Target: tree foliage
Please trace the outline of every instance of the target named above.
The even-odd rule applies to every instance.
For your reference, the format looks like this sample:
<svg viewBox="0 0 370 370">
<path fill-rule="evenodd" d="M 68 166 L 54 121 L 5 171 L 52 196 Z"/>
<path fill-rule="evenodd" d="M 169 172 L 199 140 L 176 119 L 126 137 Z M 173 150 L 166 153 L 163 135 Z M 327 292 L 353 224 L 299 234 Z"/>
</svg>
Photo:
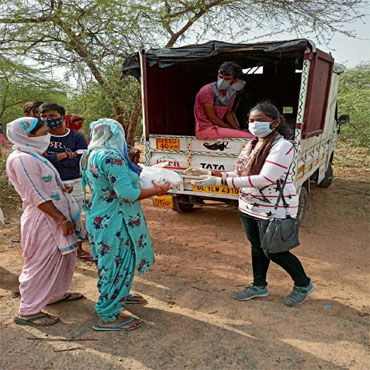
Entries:
<svg viewBox="0 0 370 370">
<path fill-rule="evenodd" d="M 370 63 L 366 63 L 346 71 L 341 77 L 338 96 L 339 108 L 340 114 L 348 114 L 350 117 L 350 123 L 347 125 L 343 125 L 341 132 L 341 138 L 346 141 L 352 142 L 356 145 L 365 146 L 370 148 Z"/>
<path fill-rule="evenodd" d="M 311 1 L 301 0 L 127 0 L 0 0 L 0 43 L 2 55 L 16 59 L 24 55 L 43 67 L 62 66 L 66 68 L 68 78 L 73 76 L 77 79 L 79 87 L 89 91 L 92 81 L 97 82 L 113 109 L 115 118 L 125 125 L 130 133 L 129 142 L 140 113 L 139 94 L 135 85 L 132 95 L 136 100 L 135 104 L 127 105 L 127 91 L 118 83 L 112 83 L 112 71 L 116 72 L 113 80 L 118 81 L 120 76 L 119 68 L 111 68 L 120 65 L 124 56 L 141 48 L 156 47 L 171 47 L 190 37 L 198 41 L 213 37 L 228 41 L 234 40 L 237 33 L 239 42 L 252 39 L 254 30 L 264 31 L 266 35 L 295 31 L 297 35 L 315 34 L 319 40 L 330 39 L 334 32 L 352 33 L 346 29 L 349 23 L 361 15 L 361 7 L 367 4 L 365 0 L 317 0 Z"/>
<path fill-rule="evenodd" d="M 67 99 L 66 89 L 66 85 L 56 81 L 48 79 L 45 73 L 25 65 L 19 62 L 12 61 L 0 56 L 0 121 L 7 122 L 23 115 L 22 105 L 26 102 L 32 100 L 37 100 L 41 101 L 54 100 L 64 103 Z"/>
</svg>

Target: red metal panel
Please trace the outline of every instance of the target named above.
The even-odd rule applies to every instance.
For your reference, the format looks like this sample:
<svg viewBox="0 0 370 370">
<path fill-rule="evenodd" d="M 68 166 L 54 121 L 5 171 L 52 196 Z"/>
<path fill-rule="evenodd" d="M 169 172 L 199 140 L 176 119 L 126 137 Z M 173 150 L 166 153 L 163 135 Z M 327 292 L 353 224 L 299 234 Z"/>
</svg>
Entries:
<svg viewBox="0 0 370 370">
<path fill-rule="evenodd" d="M 147 120 L 149 128 L 148 132 L 152 134 L 181 135 L 194 135 L 195 128 L 194 107 L 195 96 L 199 89 L 199 79 L 198 72 L 180 70 L 169 67 L 161 70 L 158 66 L 147 68 L 147 109 L 148 111 Z"/>
<path fill-rule="evenodd" d="M 326 110 L 327 108 L 334 60 L 330 55 L 317 49 L 316 53 L 309 55 L 312 57 L 310 71 L 304 119 L 303 132 L 303 137 L 307 138 L 320 135 L 323 131 L 325 123 Z"/>
<path fill-rule="evenodd" d="M 141 74 L 142 82 L 143 96 L 143 100 L 142 104 L 144 112 L 144 121 L 143 123 L 145 127 L 145 132 L 148 137 L 150 133 L 148 123 L 149 121 L 149 116 L 148 118 L 149 113 L 148 106 L 147 82 L 147 62 L 146 58 L 145 51 L 141 51 Z"/>
</svg>

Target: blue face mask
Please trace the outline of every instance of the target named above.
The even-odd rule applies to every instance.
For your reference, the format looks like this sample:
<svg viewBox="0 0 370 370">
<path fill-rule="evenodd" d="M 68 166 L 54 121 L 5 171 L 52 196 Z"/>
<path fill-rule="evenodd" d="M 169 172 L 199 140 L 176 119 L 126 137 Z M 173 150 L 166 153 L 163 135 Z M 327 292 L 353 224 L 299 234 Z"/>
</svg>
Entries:
<svg viewBox="0 0 370 370">
<path fill-rule="evenodd" d="M 62 118 L 57 118 L 55 119 L 51 118 L 47 118 L 46 117 L 45 122 L 48 128 L 53 129 L 60 127 L 63 123 Z"/>
<path fill-rule="evenodd" d="M 220 77 L 217 81 L 217 86 L 219 90 L 224 90 L 230 87 L 231 86 L 230 82 L 226 81 L 221 78 Z"/>
<path fill-rule="evenodd" d="M 249 122 L 249 126 L 248 129 L 253 136 L 260 137 L 265 137 L 271 133 L 274 129 L 270 127 L 271 123 L 275 121 L 267 122 L 253 121 L 255 122 Z"/>
</svg>

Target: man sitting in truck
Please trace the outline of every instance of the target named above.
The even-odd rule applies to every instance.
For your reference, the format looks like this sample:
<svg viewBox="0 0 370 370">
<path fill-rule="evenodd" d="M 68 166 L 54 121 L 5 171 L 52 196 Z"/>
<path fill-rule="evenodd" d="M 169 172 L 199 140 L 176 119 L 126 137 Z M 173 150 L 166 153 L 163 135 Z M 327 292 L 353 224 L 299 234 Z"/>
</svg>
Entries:
<svg viewBox="0 0 370 370">
<path fill-rule="evenodd" d="M 237 92 L 243 89 L 245 85 L 245 81 L 240 78 L 242 74 L 242 70 L 240 66 L 233 62 L 225 62 L 218 68 L 218 78 L 217 82 L 213 82 L 202 87 L 196 96 L 194 110 L 196 125 L 195 133 L 197 138 L 203 140 L 212 140 L 222 138 L 250 138 L 253 136 L 248 132 L 241 130 L 236 121 L 232 108 Z"/>
</svg>

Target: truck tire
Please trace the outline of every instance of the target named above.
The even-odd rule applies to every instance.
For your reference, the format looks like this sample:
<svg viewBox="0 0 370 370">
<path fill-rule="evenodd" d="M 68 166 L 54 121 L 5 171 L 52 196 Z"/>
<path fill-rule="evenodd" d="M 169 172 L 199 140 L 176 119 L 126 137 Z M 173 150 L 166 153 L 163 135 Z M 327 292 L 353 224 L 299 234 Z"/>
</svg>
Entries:
<svg viewBox="0 0 370 370">
<path fill-rule="evenodd" d="M 297 219 L 302 223 L 304 219 L 307 207 L 308 194 L 307 190 L 303 185 L 302 187 L 299 196 L 299 202 L 297 215 Z"/>
<path fill-rule="evenodd" d="M 179 197 L 174 196 L 173 199 L 173 210 L 179 213 L 182 213 L 189 212 L 193 210 L 194 206 L 193 204 L 181 202 L 178 198 Z"/>
<path fill-rule="evenodd" d="M 318 184 L 316 185 L 321 188 L 326 188 L 330 186 L 332 182 L 333 178 L 333 171 L 332 166 L 329 162 L 325 175 L 324 179 Z"/>
</svg>

